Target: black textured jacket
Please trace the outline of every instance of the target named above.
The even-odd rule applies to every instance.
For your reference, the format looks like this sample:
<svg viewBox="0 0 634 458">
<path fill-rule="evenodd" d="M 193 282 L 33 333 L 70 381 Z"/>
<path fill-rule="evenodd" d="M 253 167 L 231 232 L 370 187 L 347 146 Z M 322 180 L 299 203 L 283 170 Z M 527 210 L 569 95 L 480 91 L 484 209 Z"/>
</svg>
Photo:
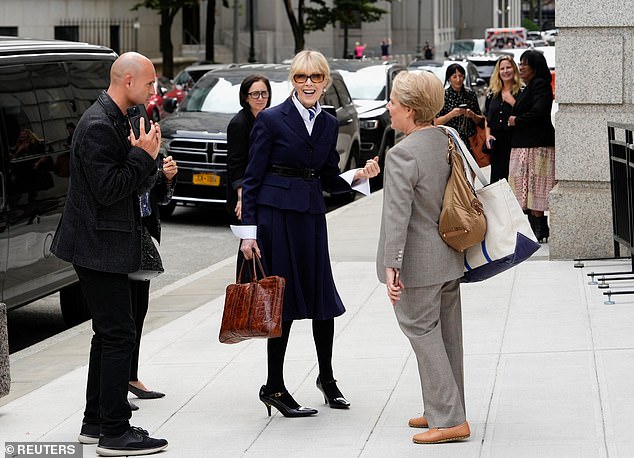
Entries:
<svg viewBox="0 0 634 458">
<path fill-rule="evenodd" d="M 70 163 L 70 182 L 64 210 L 52 244 L 51 250 L 57 257 L 77 265 L 99 271 L 118 273 L 128 273 L 138 270 L 141 257 L 141 219 L 138 192 L 149 179 L 157 174 L 157 162 L 142 149 L 130 146 L 128 141 L 129 127 L 121 111 L 110 97 L 104 91 L 92 106 L 85 111 L 74 132 Z"/>
<path fill-rule="evenodd" d="M 550 81 L 542 78 L 533 78 L 518 96 L 512 114 L 516 116 L 511 142 L 512 148 L 519 148 L 549 146 L 555 146 L 555 132 L 551 120 L 551 112 L 553 97 Z"/>
<path fill-rule="evenodd" d="M 227 210 L 230 215 L 234 215 L 234 210 L 237 203 L 237 188 L 242 186 L 247 164 L 250 145 L 250 136 L 255 120 L 255 118 L 249 108 L 242 108 L 231 120 L 227 128 L 227 147 L 228 151 L 227 162 L 228 183 L 227 188 Z"/>
</svg>

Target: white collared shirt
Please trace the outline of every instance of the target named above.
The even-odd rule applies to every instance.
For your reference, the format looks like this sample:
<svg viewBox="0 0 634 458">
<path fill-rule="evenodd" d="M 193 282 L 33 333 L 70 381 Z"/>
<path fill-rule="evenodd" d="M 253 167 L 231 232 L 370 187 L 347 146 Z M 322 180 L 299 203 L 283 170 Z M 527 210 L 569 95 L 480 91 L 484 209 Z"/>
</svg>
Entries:
<svg viewBox="0 0 634 458">
<path fill-rule="evenodd" d="M 316 103 L 315 108 L 315 114 L 314 119 L 310 120 L 309 110 L 303 106 L 297 97 L 297 93 L 294 91 L 292 98 L 294 104 L 303 119 L 309 135 L 312 134 L 312 130 L 316 119 L 320 112 L 322 111 L 319 102 Z"/>
</svg>

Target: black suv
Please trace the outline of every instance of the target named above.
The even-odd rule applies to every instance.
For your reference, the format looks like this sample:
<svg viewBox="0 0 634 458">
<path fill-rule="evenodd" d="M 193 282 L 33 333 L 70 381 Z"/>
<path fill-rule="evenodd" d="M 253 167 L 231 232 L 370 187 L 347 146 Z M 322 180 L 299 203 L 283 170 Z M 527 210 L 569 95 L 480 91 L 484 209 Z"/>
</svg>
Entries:
<svg viewBox="0 0 634 458">
<path fill-rule="evenodd" d="M 272 91 L 271 107 L 281 103 L 291 94 L 292 86 L 288 78 L 290 67 L 284 64 L 246 64 L 230 68 L 214 70 L 204 75 L 194 86 L 172 116 L 161 123 L 163 139 L 162 154 L 173 156 L 179 165 L 179 174 L 171 203 L 161 208 L 162 216 L 169 216 L 174 210 L 176 204 L 187 205 L 222 205 L 226 204 L 227 164 L 226 130 L 230 120 L 241 108 L 239 104 L 239 86 L 246 76 L 256 73 L 264 75 L 270 80 Z M 339 132 L 337 147 L 340 157 L 339 167 L 341 171 L 356 167 L 359 162 L 359 123 L 354 105 L 343 79 L 337 72 L 332 72 L 333 83 L 322 99 L 322 108 L 336 116 L 339 122 Z"/>
<path fill-rule="evenodd" d="M 83 113 L 109 84 L 109 70 L 117 55 L 110 49 L 83 43 L 1 37 L 0 42 L 0 301 L 5 302 L 10 310 L 60 290 L 60 300 L 63 316 L 67 324 L 75 324 L 89 317 L 73 266 L 51 255 L 50 246 L 64 206 L 69 180 L 69 162 L 72 131 Z"/>
<path fill-rule="evenodd" d="M 331 68 L 338 70 L 345 81 L 355 104 L 358 113 L 360 125 L 361 149 L 360 160 L 362 164 L 368 159 L 378 156 L 381 169 L 383 169 L 386 151 L 402 138 L 403 134 L 394 130 L 391 125 L 391 119 L 386 106 L 389 99 L 393 80 L 397 73 L 406 70 L 405 66 L 391 62 L 348 60 L 335 59 L 330 61 Z M 382 172 L 373 183 L 380 184 L 382 180 Z"/>
</svg>

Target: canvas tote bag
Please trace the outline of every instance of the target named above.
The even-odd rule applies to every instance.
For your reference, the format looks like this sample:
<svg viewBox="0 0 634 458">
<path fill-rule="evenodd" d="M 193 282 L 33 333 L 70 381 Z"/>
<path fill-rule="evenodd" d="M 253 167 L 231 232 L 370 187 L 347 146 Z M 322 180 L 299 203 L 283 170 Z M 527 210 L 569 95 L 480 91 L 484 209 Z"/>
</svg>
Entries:
<svg viewBox="0 0 634 458">
<path fill-rule="evenodd" d="M 466 249 L 464 253 L 465 257 L 463 282 L 478 282 L 489 278 L 515 266 L 532 256 L 540 246 L 530 226 L 527 216 L 523 212 L 508 183 L 505 179 L 489 184 L 482 172 L 469 153 L 463 155 L 467 164 L 483 187 L 475 191 L 482 205 L 487 221 L 487 230 L 483 241 Z M 467 151 L 466 147 L 455 130 L 446 128 L 450 132 L 459 148 L 463 152 Z"/>
</svg>

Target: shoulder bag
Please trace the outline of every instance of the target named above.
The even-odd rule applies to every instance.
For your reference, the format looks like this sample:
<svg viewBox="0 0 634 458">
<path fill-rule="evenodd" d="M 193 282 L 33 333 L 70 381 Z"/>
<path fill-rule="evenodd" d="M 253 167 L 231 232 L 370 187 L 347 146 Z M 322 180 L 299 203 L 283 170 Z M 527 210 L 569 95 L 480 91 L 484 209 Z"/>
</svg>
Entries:
<svg viewBox="0 0 634 458">
<path fill-rule="evenodd" d="M 448 146 L 447 159 L 452 168 L 444 193 L 441 213 L 439 219 L 438 230 L 444 242 L 457 251 L 462 252 L 467 248 L 481 242 L 484 238 L 486 230 L 486 220 L 481 203 L 478 198 L 472 182 L 466 172 L 469 167 L 464 165 L 464 156 L 471 156 L 466 147 L 458 153 L 455 140 L 460 135 L 452 136 L 451 128 L 445 127 L 448 138 Z"/>
<path fill-rule="evenodd" d="M 252 338 L 269 338 L 280 337 L 282 333 L 282 311 L 285 283 L 285 278 L 278 276 L 265 276 L 260 258 L 254 252 L 251 267 L 251 282 L 241 283 L 243 269 L 246 262 L 243 258 L 238 276 L 237 283 L 228 285 L 226 289 L 224 308 L 219 337 L 221 343 L 233 344 Z M 258 279 L 258 267 L 260 274 Z"/>
<path fill-rule="evenodd" d="M 489 151 L 486 147 L 486 131 L 485 127 L 476 124 L 476 134 L 470 137 L 469 138 L 471 149 L 478 166 L 482 168 L 491 165 L 491 157 Z"/>
<path fill-rule="evenodd" d="M 526 260 L 536 252 L 540 246 L 530 226 L 527 215 L 524 214 L 506 179 L 490 184 L 469 153 L 463 156 L 468 166 L 482 185 L 476 192 L 487 220 L 487 226 L 484 240 L 468 248 L 464 252 L 465 257 L 463 282 L 477 282 L 487 279 L 511 268 Z M 462 141 L 456 131 L 448 131 L 459 146 Z M 463 153 L 466 148 L 462 146 Z"/>
<path fill-rule="evenodd" d="M 141 253 L 141 261 L 139 270 L 128 274 L 128 278 L 131 280 L 142 281 L 148 281 L 164 272 L 164 270 L 159 252 L 155 245 L 147 228 L 142 224 Z"/>
</svg>

